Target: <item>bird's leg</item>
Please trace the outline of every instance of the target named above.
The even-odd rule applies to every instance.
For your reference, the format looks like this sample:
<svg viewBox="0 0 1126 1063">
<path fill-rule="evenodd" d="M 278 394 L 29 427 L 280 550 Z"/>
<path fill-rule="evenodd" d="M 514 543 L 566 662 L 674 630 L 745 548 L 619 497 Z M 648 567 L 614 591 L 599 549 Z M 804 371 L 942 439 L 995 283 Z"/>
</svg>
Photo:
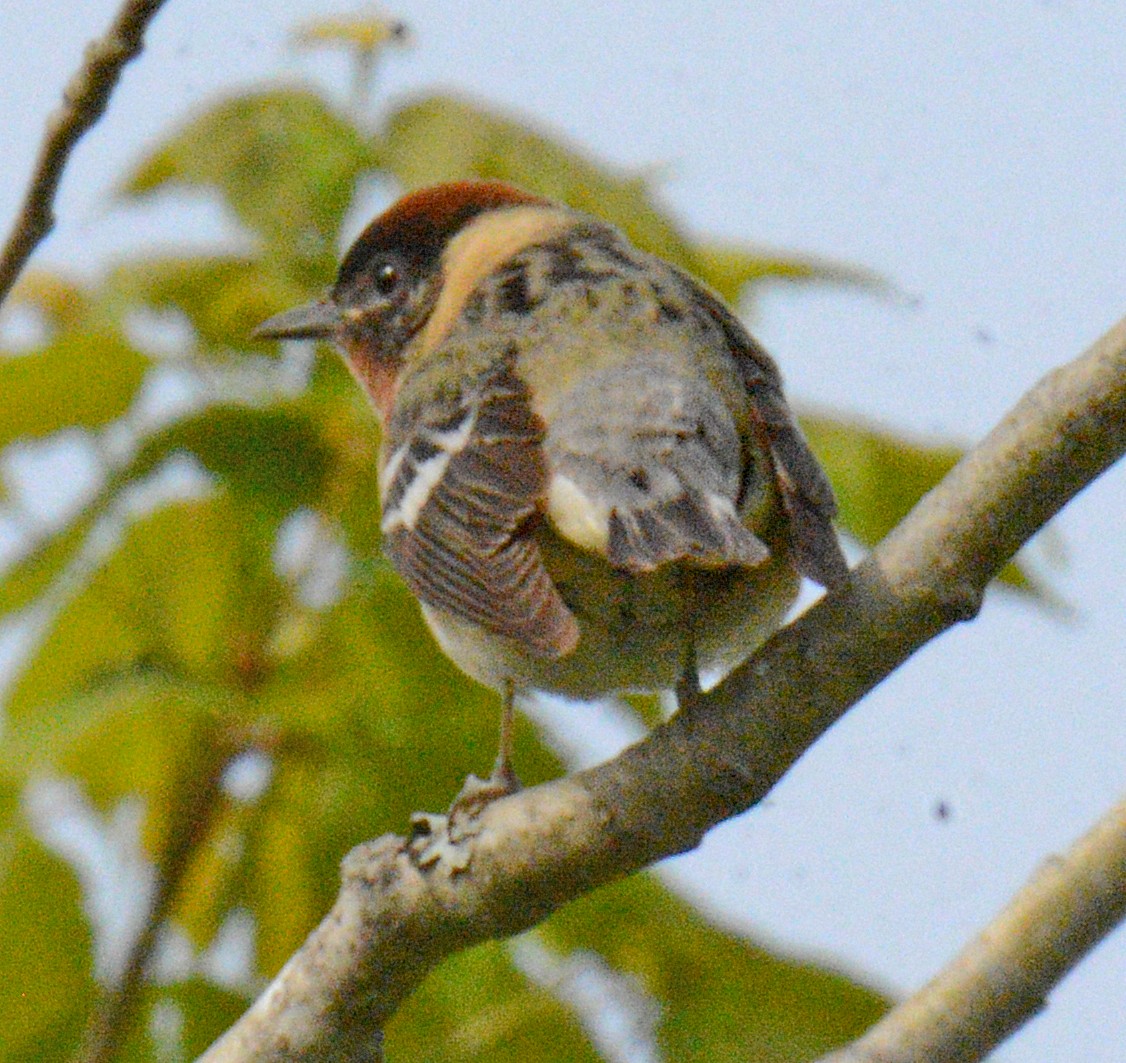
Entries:
<svg viewBox="0 0 1126 1063">
<path fill-rule="evenodd" d="M 507 793 L 514 793 L 522 788 L 511 762 L 513 749 L 515 724 L 514 699 L 514 687 L 511 680 L 506 680 L 503 696 L 498 753 L 488 783 Z"/>
<path fill-rule="evenodd" d="M 693 645 L 689 645 L 687 657 L 675 689 L 678 713 L 688 710 L 699 704 L 703 696 L 700 684 L 698 669 Z"/>
<path fill-rule="evenodd" d="M 700 589 L 692 579 L 690 573 L 686 571 L 680 574 L 681 628 L 686 637 L 680 649 L 681 658 L 680 677 L 677 681 L 677 712 L 682 713 L 698 704 L 703 693 L 700 689 L 700 673 L 696 650 L 696 623 L 702 607 L 706 607 L 699 597 Z"/>
<path fill-rule="evenodd" d="M 461 790 L 450 807 L 449 816 L 451 820 L 464 817 L 472 818 L 491 802 L 520 791 L 521 784 L 511 764 L 515 720 L 514 707 L 514 688 L 511 681 L 506 681 L 503 696 L 498 753 L 490 776 L 484 780 L 473 774 L 468 776 Z"/>
</svg>

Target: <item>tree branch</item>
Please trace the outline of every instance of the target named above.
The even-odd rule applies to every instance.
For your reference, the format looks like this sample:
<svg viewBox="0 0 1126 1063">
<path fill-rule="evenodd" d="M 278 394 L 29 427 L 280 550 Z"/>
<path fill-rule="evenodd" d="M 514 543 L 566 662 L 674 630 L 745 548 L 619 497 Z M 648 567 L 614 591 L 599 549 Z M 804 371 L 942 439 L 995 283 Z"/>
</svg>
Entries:
<svg viewBox="0 0 1126 1063">
<path fill-rule="evenodd" d="M 1063 856 L 1050 858 L 993 922 L 923 989 L 896 1007 L 856 1042 L 823 1058 L 822 1063 L 958 1063 L 980 1059 L 1041 1008 L 1048 991 L 1126 915 L 1126 802 L 1124 798 Z"/>
<path fill-rule="evenodd" d="M 144 30 L 166 0 L 126 0 L 107 33 L 87 46 L 82 66 L 64 89 L 62 106 L 48 119 L 46 132 L 27 193 L 0 257 L 0 305 L 4 301 L 31 254 L 54 226 L 53 201 L 65 166 L 77 142 L 102 115 L 123 68 L 142 48 Z"/>
<path fill-rule="evenodd" d="M 975 615 L 990 577 L 1064 504 L 1126 451 L 1126 320 L 1078 360 L 1046 376 L 854 572 L 849 582 L 772 638 L 754 657 L 705 698 L 605 765 L 493 802 L 472 819 L 418 816 L 410 839 L 389 835 L 355 849 L 344 861 L 342 889 L 332 910 L 242 1019 L 201 1058 L 208 1063 L 296 1060 L 371 1061 L 381 1058 L 377 1032 L 434 965 L 456 950 L 526 929 L 583 892 L 697 844 L 708 828 L 760 800 L 800 755 L 857 700 L 936 634 Z"/>
</svg>

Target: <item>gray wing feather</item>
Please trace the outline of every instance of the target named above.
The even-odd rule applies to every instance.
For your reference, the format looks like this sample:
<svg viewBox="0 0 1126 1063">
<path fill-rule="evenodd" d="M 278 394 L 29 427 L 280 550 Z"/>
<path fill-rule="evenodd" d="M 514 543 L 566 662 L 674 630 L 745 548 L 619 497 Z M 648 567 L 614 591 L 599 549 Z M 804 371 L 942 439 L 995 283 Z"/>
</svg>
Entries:
<svg viewBox="0 0 1126 1063">
<path fill-rule="evenodd" d="M 608 512 L 608 558 L 614 566 L 636 572 L 650 571 L 671 561 L 691 560 L 702 566 L 757 565 L 769 558 L 769 549 L 741 520 L 736 507 L 742 480 L 742 449 L 734 421 L 706 383 L 685 379 L 683 374 L 649 364 L 616 366 L 578 384 L 557 416 L 544 447 L 553 473 L 562 474 L 579 486 L 583 494 L 604 504 Z"/>
<path fill-rule="evenodd" d="M 715 296 L 696 285 L 704 311 L 722 331 L 737 363 L 751 403 L 751 412 L 771 453 L 782 502 L 791 523 L 791 546 L 799 572 L 828 587 L 836 587 L 848 578 L 848 569 L 832 521 L 836 513 L 836 504 L 830 483 L 809 447 L 784 396 L 780 374 L 773 360 Z"/>
</svg>

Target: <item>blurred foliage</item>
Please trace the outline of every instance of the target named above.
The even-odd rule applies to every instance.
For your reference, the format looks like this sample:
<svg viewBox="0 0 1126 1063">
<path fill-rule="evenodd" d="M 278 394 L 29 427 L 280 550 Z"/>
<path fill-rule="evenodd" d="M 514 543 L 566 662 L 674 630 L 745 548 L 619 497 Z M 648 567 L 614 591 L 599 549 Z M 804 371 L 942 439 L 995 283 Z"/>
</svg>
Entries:
<svg viewBox="0 0 1126 1063">
<path fill-rule="evenodd" d="M 262 264 L 299 283 L 322 284 L 331 275 L 337 255 L 337 233 L 359 175 L 374 166 L 373 154 L 361 131 L 318 96 L 305 90 L 254 93 L 223 101 L 187 125 L 146 158 L 123 187 L 124 194 L 135 197 L 179 187 L 202 188 L 219 194 L 226 207 L 261 242 Z"/>
<path fill-rule="evenodd" d="M 46 852 L 40 843 L 10 820 L 3 839 L 0 861 L 0 917 L 5 932 L 0 937 L 0 970 L 6 974 L 0 981 L 0 1037 L 4 1058 L 35 1058 L 28 1051 L 38 1045 L 49 1046 L 64 1059 L 71 1051 L 97 993 L 92 977 L 92 935 L 80 903 L 80 889 L 70 868 L 62 860 Z"/>
<path fill-rule="evenodd" d="M 813 449 L 822 459 L 833 484 L 839 508 L 839 523 L 864 545 L 876 544 L 909 513 L 916 503 L 953 468 L 961 457 L 962 449 L 950 444 L 918 442 L 862 423 L 854 419 L 809 413 L 801 417 L 801 425 Z M 1043 597 L 1045 593 L 1019 563 L 1009 562 L 998 578 L 1010 588 Z"/>
<path fill-rule="evenodd" d="M 739 1060 L 779 1063 L 814 1059 L 872 1023 L 884 1011 L 885 1001 L 842 976 L 772 955 L 710 925 L 685 902 L 671 895 L 655 876 L 641 873 L 576 901 L 510 947 L 496 943 L 472 950 L 443 965 L 397 1015 L 387 1031 L 388 1058 L 446 1061 L 594 1060 L 600 1058 L 582 1038 L 580 1024 L 542 984 L 571 981 L 573 991 L 601 1001 L 610 1009 L 624 997 L 639 1006 L 641 1040 L 650 1039 L 662 1058 L 687 1063 Z M 513 975 L 510 956 L 519 961 L 528 941 L 553 964 L 547 975 L 534 980 Z"/>
<path fill-rule="evenodd" d="M 134 258 L 89 286 L 46 274 L 27 275 L 13 298 L 37 317 L 37 337 L 26 349 L 0 352 L 0 445 L 33 448 L 68 437 L 91 441 L 103 467 L 97 485 L 47 524 L 25 512 L 10 484 L 4 516 L 26 545 L 0 578 L 0 615 L 22 626 L 30 649 L 6 696 L 0 760 L 0 1060 L 68 1058 L 103 990 L 93 979 L 94 936 L 73 870 L 36 840 L 22 796 L 33 779 L 73 780 L 110 846 L 127 846 L 108 826 L 131 800 L 144 802 L 136 853 L 176 878 L 169 919 L 195 953 L 159 985 L 149 984 L 120 1059 L 186 1058 L 196 1054 L 239 1013 L 255 980 L 275 972 L 332 903 L 341 856 L 358 841 L 404 827 L 411 810 L 444 808 L 467 772 L 487 769 L 495 747 L 496 699 L 458 674 L 428 638 L 415 605 L 379 554 L 375 421 L 335 356 L 254 340 L 249 330 L 266 316 L 319 294 L 333 277 L 343 219 L 360 179 L 374 173 L 393 191 L 467 175 L 506 179 L 611 219 L 641 245 L 693 270 L 744 308 L 763 281 L 874 283 L 862 270 L 690 238 L 661 206 L 644 178 L 617 173 L 554 137 L 456 98 L 433 96 L 383 114 L 373 130 L 309 89 L 259 91 L 220 101 L 157 145 L 122 186 L 129 198 L 192 188 L 219 200 L 250 238 L 250 253 Z M 806 1060 L 862 1029 L 882 1007 L 873 994 L 834 974 L 773 956 L 708 924 L 650 877 L 640 875 L 571 905 L 529 938 L 559 961 L 592 956 L 658 1008 L 654 1035 L 670 1059 Z M 597 1060 L 597 1046 L 563 996 L 520 972 L 519 949 L 496 943 L 453 958 L 427 982 L 389 1031 L 392 1058 L 444 1060 Z M 805 423 L 841 497 L 843 526 L 861 543 L 876 541 L 957 459 L 956 449 L 916 445 L 841 418 L 815 416 Z M 253 967 L 236 990 L 210 981 L 200 960 L 235 912 L 253 917 Z M 517 763 L 529 783 L 563 770 L 527 723 L 519 725 Z M 374 53 L 395 34 L 325 23 L 305 35 Z M 150 353 L 145 326 L 171 318 L 178 327 L 174 350 Z M 176 399 L 155 416 L 145 391 L 159 381 Z M 26 487 L 63 494 L 65 483 Z M 660 715 L 651 699 L 637 711 Z"/>
<path fill-rule="evenodd" d="M 93 301 L 79 309 L 80 297 L 75 299 L 72 318 L 54 330 L 48 341 L 16 356 L 0 357 L 0 394 L 3 404 L 0 420 L 0 447 L 6 447 L 14 441 L 42 438 L 69 428 L 98 429 L 120 417 L 129 409 L 148 368 L 148 360 L 128 342 L 120 323 L 104 307 Z"/>
<path fill-rule="evenodd" d="M 339 16 L 324 18 L 312 21 L 298 28 L 292 36 L 297 47 L 329 46 L 347 49 L 373 59 L 378 57 L 381 51 L 389 45 L 403 43 L 410 37 L 406 23 L 391 18 L 363 16 Z"/>
<path fill-rule="evenodd" d="M 543 938 L 564 954 L 578 949 L 600 957 L 659 1002 L 662 1017 L 656 1032 L 666 1059 L 687 1063 L 729 1059 L 753 1059 L 768 1063 L 814 1059 L 869 1026 L 884 1011 L 885 1001 L 873 992 L 865 992 L 844 977 L 801 962 L 777 958 L 709 925 L 683 901 L 669 894 L 655 877 L 643 874 L 617 883 L 571 905 L 542 927 Z M 644 937 L 638 934 L 637 912 L 644 912 Z"/>
</svg>

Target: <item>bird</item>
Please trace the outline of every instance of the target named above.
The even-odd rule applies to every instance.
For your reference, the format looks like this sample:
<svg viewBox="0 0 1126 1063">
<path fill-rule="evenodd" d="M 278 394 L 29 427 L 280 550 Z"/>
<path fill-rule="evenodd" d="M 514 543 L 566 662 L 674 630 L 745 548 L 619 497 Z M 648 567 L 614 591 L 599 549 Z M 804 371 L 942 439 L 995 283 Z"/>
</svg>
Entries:
<svg viewBox="0 0 1126 1063">
<path fill-rule="evenodd" d="M 488 784 L 499 794 L 519 787 L 510 763 L 514 695 L 540 691 L 588 700 L 618 692 L 675 690 L 682 708 L 699 697 L 701 674 L 723 674 L 739 664 L 784 621 L 804 575 L 831 590 L 849 573 L 833 524 L 835 497 L 787 402 L 778 367 L 714 291 L 682 269 L 633 245 L 618 227 L 502 181 L 465 180 L 425 188 L 404 196 L 372 221 L 344 255 L 334 284 L 324 297 L 269 318 L 254 331 L 261 338 L 332 341 L 370 401 L 382 431 L 378 461 L 383 551 L 412 593 L 438 645 L 466 674 L 503 695 L 500 751 Z"/>
</svg>

